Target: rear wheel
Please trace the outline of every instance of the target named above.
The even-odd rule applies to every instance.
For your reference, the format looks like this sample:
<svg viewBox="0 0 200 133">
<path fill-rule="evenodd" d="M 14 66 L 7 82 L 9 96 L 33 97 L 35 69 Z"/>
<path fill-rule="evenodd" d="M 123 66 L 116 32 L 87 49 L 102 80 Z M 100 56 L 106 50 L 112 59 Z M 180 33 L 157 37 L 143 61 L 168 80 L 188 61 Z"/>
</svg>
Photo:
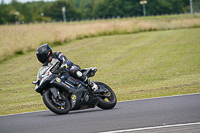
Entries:
<svg viewBox="0 0 200 133">
<path fill-rule="evenodd" d="M 100 108 L 105 109 L 110 109 L 114 108 L 117 102 L 117 99 L 115 94 L 111 88 L 107 85 L 101 82 L 95 82 L 99 87 L 103 87 L 106 91 L 106 92 L 101 93 L 99 97 L 99 102 L 97 106 Z"/>
<path fill-rule="evenodd" d="M 46 91 L 43 93 L 43 100 L 48 109 L 49 109 L 53 112 L 60 115 L 61 114 L 67 114 L 70 110 L 71 106 L 68 99 L 66 98 L 59 99 L 54 97 L 50 90 Z"/>
</svg>

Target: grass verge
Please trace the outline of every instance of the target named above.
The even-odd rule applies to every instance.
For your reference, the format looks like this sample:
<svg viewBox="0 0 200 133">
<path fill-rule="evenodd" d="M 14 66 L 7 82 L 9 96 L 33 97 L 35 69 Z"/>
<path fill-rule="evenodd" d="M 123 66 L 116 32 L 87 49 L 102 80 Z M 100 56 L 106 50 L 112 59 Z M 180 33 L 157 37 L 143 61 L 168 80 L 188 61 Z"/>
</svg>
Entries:
<svg viewBox="0 0 200 133">
<path fill-rule="evenodd" d="M 111 35 L 122 34 L 128 34 L 149 31 L 167 30 L 176 29 L 189 28 L 200 27 L 200 14 L 193 15 L 171 15 L 148 17 L 133 18 L 119 19 L 101 20 L 91 21 L 85 21 L 65 23 L 56 23 L 40 24 L 18 25 L 8 25 L 0 26 L 0 47 L 1 45 L 0 54 L 0 63 L 18 54 L 23 54 L 29 51 L 35 50 L 38 46 L 44 43 L 48 43 L 52 46 L 60 45 L 74 40 L 92 37 Z"/>
<path fill-rule="evenodd" d="M 200 89 L 200 40 L 199 38 L 200 28 L 191 28 L 189 29 L 185 29 L 147 32 L 124 35 L 118 35 L 90 38 L 81 40 L 73 41 L 64 45 L 60 45 L 53 47 L 53 51 L 61 51 L 72 61 L 78 64 L 83 68 L 92 66 L 96 66 L 98 70 L 97 74 L 92 80 L 104 82 L 113 88 L 119 101 L 165 96 L 193 93 L 199 93 Z M 6 61 L 0 65 L 0 114 L 3 115 L 17 113 L 40 110 L 46 109 L 41 97 L 38 93 L 35 92 L 34 87 L 31 83 L 36 77 L 37 72 L 41 65 L 37 60 L 35 56 L 35 50 L 34 52 L 26 53 Z"/>
</svg>

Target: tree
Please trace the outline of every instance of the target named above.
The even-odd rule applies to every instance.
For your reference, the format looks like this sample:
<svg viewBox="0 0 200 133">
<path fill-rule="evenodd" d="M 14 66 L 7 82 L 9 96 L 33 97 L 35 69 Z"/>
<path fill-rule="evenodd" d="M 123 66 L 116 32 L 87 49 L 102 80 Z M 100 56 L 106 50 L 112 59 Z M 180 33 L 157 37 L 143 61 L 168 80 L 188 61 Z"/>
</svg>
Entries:
<svg viewBox="0 0 200 133">
<path fill-rule="evenodd" d="M 34 2 L 20 3 L 16 0 L 12 0 L 10 4 L 5 4 L 3 0 L 2 0 L 0 6 L 0 24 L 10 23 L 14 23 L 17 21 L 28 23 L 38 21 L 51 21 L 49 20 L 61 21 L 63 20 L 62 7 L 65 7 L 65 13 L 67 21 L 76 19 L 95 18 L 110 18 L 119 16 L 123 17 L 143 15 L 142 5 L 140 5 L 140 0 L 83 0 L 59 0 L 52 2 L 48 2 L 40 1 Z M 167 14 L 178 13 L 189 12 L 190 4 L 189 0 L 148 0 L 148 2 L 145 6 L 147 15 Z M 193 0 L 193 3 L 200 1 L 198 0 Z"/>
<path fill-rule="evenodd" d="M 104 0 L 104 1 L 98 4 L 94 11 L 94 14 L 97 16 L 102 18 L 103 17 L 111 17 L 116 16 L 114 17 L 119 16 L 132 16 L 140 14 L 142 14 L 142 11 L 140 7 L 139 2 L 134 1 L 130 0 Z"/>
<path fill-rule="evenodd" d="M 5 24 L 8 20 L 9 14 L 8 16 L 9 12 L 6 8 L 6 4 L 5 6 L 4 2 L 3 0 L 0 6 L 0 24 Z"/>
<path fill-rule="evenodd" d="M 65 11 L 66 16 L 67 20 L 72 19 L 79 18 L 80 16 L 80 14 L 76 11 L 74 7 L 71 3 L 64 1 L 55 1 L 57 2 L 53 2 L 52 5 L 44 9 L 44 12 L 45 16 L 51 17 L 54 20 L 58 21 L 62 20 L 63 16 L 62 11 L 62 9 L 64 6 L 66 10 Z"/>
<path fill-rule="evenodd" d="M 185 5 L 183 0 L 155 0 L 153 1 L 148 1 L 148 4 L 146 5 L 148 13 L 148 14 L 152 15 L 152 14 L 156 15 L 157 14 L 167 14 L 178 13 L 182 13 L 184 12 L 183 8 Z"/>
</svg>

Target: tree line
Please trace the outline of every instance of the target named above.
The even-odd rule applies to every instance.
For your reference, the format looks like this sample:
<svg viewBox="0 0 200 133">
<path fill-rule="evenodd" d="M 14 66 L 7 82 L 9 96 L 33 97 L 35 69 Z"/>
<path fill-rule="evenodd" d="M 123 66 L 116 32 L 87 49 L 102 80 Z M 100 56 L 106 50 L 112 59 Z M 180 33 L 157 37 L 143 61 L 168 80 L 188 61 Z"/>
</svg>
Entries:
<svg viewBox="0 0 200 133">
<path fill-rule="evenodd" d="M 143 9 L 141 3 L 140 5 L 140 0 L 57 0 L 53 2 L 46 2 L 42 1 L 21 3 L 16 0 L 12 0 L 11 3 L 7 4 L 4 3 L 4 0 L 1 1 L 0 8 L 0 24 L 14 23 L 18 22 L 21 23 L 40 22 L 59 21 L 63 21 L 63 15 L 62 8 L 65 7 L 64 13 L 67 21 L 79 20 L 92 18 L 95 19 L 119 17 L 124 17 L 143 16 Z M 147 4 L 145 4 L 146 12 L 147 15 L 158 15 L 167 14 L 184 13 L 188 13 L 190 8 L 190 0 L 147 0 Z"/>
</svg>

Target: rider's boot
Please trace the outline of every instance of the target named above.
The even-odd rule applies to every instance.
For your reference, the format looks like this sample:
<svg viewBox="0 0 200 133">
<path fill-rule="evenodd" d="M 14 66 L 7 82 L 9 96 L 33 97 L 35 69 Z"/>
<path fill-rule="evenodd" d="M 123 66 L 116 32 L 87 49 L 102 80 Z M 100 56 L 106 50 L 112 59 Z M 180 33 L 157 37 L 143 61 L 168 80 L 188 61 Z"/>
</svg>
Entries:
<svg viewBox="0 0 200 133">
<path fill-rule="evenodd" d="M 97 91 L 98 90 L 98 86 L 92 81 L 89 79 L 88 80 L 88 84 L 91 88 L 93 91 Z"/>
<path fill-rule="evenodd" d="M 76 71 L 77 78 L 84 82 L 85 83 L 89 85 L 87 86 L 90 86 L 93 91 L 96 91 L 98 88 L 98 86 L 86 76 L 81 73 L 83 72 L 79 71 Z"/>
</svg>

